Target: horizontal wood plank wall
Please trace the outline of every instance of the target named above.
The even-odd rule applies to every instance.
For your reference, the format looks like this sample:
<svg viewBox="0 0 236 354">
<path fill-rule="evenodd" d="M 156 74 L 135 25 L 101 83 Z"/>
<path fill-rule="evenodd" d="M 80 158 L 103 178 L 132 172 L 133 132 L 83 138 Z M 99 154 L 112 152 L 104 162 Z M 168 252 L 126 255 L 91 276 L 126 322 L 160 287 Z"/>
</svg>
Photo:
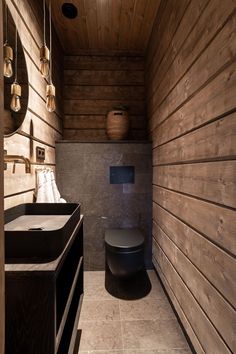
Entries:
<svg viewBox="0 0 236 354">
<path fill-rule="evenodd" d="M 148 130 L 153 143 L 153 262 L 197 353 L 218 354 L 236 353 L 236 213 L 236 31 L 236 2 L 232 0 L 162 0 L 150 41 L 146 61 L 146 74 Z"/>
<path fill-rule="evenodd" d="M 116 105 L 121 104 L 129 106 L 129 113 L 131 126 L 129 136 L 130 139 L 137 140 L 146 138 L 146 112 L 145 101 L 144 78 L 144 57 L 128 56 L 90 55 L 92 56 L 65 56 L 64 61 L 64 139 L 72 140 L 91 141 L 107 140 L 106 131 L 106 113 Z"/>
<path fill-rule="evenodd" d="M 53 31 L 53 81 L 56 87 L 57 107 L 56 112 L 50 114 L 45 107 L 45 97 L 46 81 L 41 76 L 39 70 L 39 49 L 42 44 L 43 32 L 42 34 L 43 22 L 42 3 L 37 1 L 21 0 L 7 0 L 8 6 L 14 20 L 17 25 L 25 55 L 28 74 L 29 86 L 29 96 L 27 113 L 23 124 L 15 134 L 4 139 L 4 149 L 6 149 L 8 154 L 15 154 L 22 155 L 30 159 L 31 163 L 31 174 L 26 174 L 23 164 L 17 163 L 14 175 L 12 172 L 12 163 L 7 163 L 7 169 L 4 173 L 4 207 L 6 209 L 15 205 L 27 202 L 33 202 L 35 186 L 36 168 L 46 166 L 55 169 L 55 141 L 62 137 L 63 110 L 62 99 L 62 94 L 63 82 L 60 73 L 63 68 L 63 54 L 58 40 Z M 42 163 L 36 159 L 36 146 L 44 147 L 46 156 L 45 161 Z"/>
</svg>

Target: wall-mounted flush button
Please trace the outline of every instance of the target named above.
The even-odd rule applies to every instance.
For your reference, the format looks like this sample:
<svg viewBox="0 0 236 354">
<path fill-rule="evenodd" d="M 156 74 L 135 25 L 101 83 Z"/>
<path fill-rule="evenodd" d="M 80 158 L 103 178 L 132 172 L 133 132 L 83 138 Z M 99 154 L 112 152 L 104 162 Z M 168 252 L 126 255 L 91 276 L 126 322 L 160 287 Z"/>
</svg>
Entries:
<svg viewBox="0 0 236 354">
<path fill-rule="evenodd" d="M 44 161 L 45 159 L 45 149 L 38 146 L 36 148 L 36 156 L 37 160 L 39 160 Z"/>
<path fill-rule="evenodd" d="M 135 182 L 135 167 L 133 166 L 110 166 L 110 184 L 123 184 L 127 183 L 130 184 L 134 184 Z"/>
</svg>

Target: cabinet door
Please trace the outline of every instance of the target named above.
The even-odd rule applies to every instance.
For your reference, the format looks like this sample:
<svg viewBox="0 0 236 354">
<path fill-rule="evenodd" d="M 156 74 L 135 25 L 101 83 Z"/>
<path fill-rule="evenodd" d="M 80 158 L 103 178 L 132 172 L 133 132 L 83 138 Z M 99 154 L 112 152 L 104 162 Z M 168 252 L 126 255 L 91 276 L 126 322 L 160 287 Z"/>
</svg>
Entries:
<svg viewBox="0 0 236 354">
<path fill-rule="evenodd" d="M 48 274 L 39 274 L 30 272 L 31 274 L 15 272 L 10 273 L 6 272 L 6 354 L 40 354 L 44 353 L 51 354 L 55 354 L 55 312 L 54 301 L 55 295 L 54 279 L 52 275 Z"/>
</svg>

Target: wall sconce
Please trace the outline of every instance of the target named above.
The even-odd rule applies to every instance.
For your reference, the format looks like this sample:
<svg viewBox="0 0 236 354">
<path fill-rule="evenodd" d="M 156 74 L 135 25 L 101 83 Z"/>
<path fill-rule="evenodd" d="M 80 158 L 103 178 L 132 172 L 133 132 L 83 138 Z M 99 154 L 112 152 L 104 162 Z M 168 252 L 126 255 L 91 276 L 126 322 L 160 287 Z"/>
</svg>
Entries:
<svg viewBox="0 0 236 354">
<path fill-rule="evenodd" d="M 5 35 L 6 37 L 3 49 L 4 58 L 3 63 L 3 70 L 4 76 L 10 78 L 13 74 L 12 64 L 13 58 L 13 50 L 9 44 L 8 43 L 8 11 L 6 3 L 5 4 Z"/>
<path fill-rule="evenodd" d="M 15 34 L 15 78 L 13 83 L 11 86 L 11 93 L 12 97 L 10 105 L 10 107 L 14 112 L 18 112 L 21 108 L 20 98 L 21 96 L 21 87 L 17 82 L 17 59 L 18 55 L 17 44 L 17 29 L 16 27 Z"/>
<path fill-rule="evenodd" d="M 42 76 L 42 77 L 47 78 L 49 74 L 49 68 L 50 62 L 49 64 L 50 58 L 50 53 L 48 48 L 46 45 L 46 29 L 45 25 L 46 19 L 46 9 L 45 0 L 43 0 L 43 45 L 40 49 L 40 72 Z"/>
</svg>

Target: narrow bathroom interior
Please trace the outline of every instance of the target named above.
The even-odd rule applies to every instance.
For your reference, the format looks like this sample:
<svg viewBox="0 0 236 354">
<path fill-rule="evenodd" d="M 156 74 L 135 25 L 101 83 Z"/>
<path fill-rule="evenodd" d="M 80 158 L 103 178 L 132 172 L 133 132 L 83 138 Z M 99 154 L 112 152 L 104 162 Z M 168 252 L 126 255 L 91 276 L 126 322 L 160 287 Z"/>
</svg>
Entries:
<svg viewBox="0 0 236 354">
<path fill-rule="evenodd" d="M 0 354 L 236 354 L 236 82 L 236 0 L 230 0 L 61 0 L 3 0 L 0 5 L 0 108 L 1 124 L 0 219 Z"/>
</svg>

